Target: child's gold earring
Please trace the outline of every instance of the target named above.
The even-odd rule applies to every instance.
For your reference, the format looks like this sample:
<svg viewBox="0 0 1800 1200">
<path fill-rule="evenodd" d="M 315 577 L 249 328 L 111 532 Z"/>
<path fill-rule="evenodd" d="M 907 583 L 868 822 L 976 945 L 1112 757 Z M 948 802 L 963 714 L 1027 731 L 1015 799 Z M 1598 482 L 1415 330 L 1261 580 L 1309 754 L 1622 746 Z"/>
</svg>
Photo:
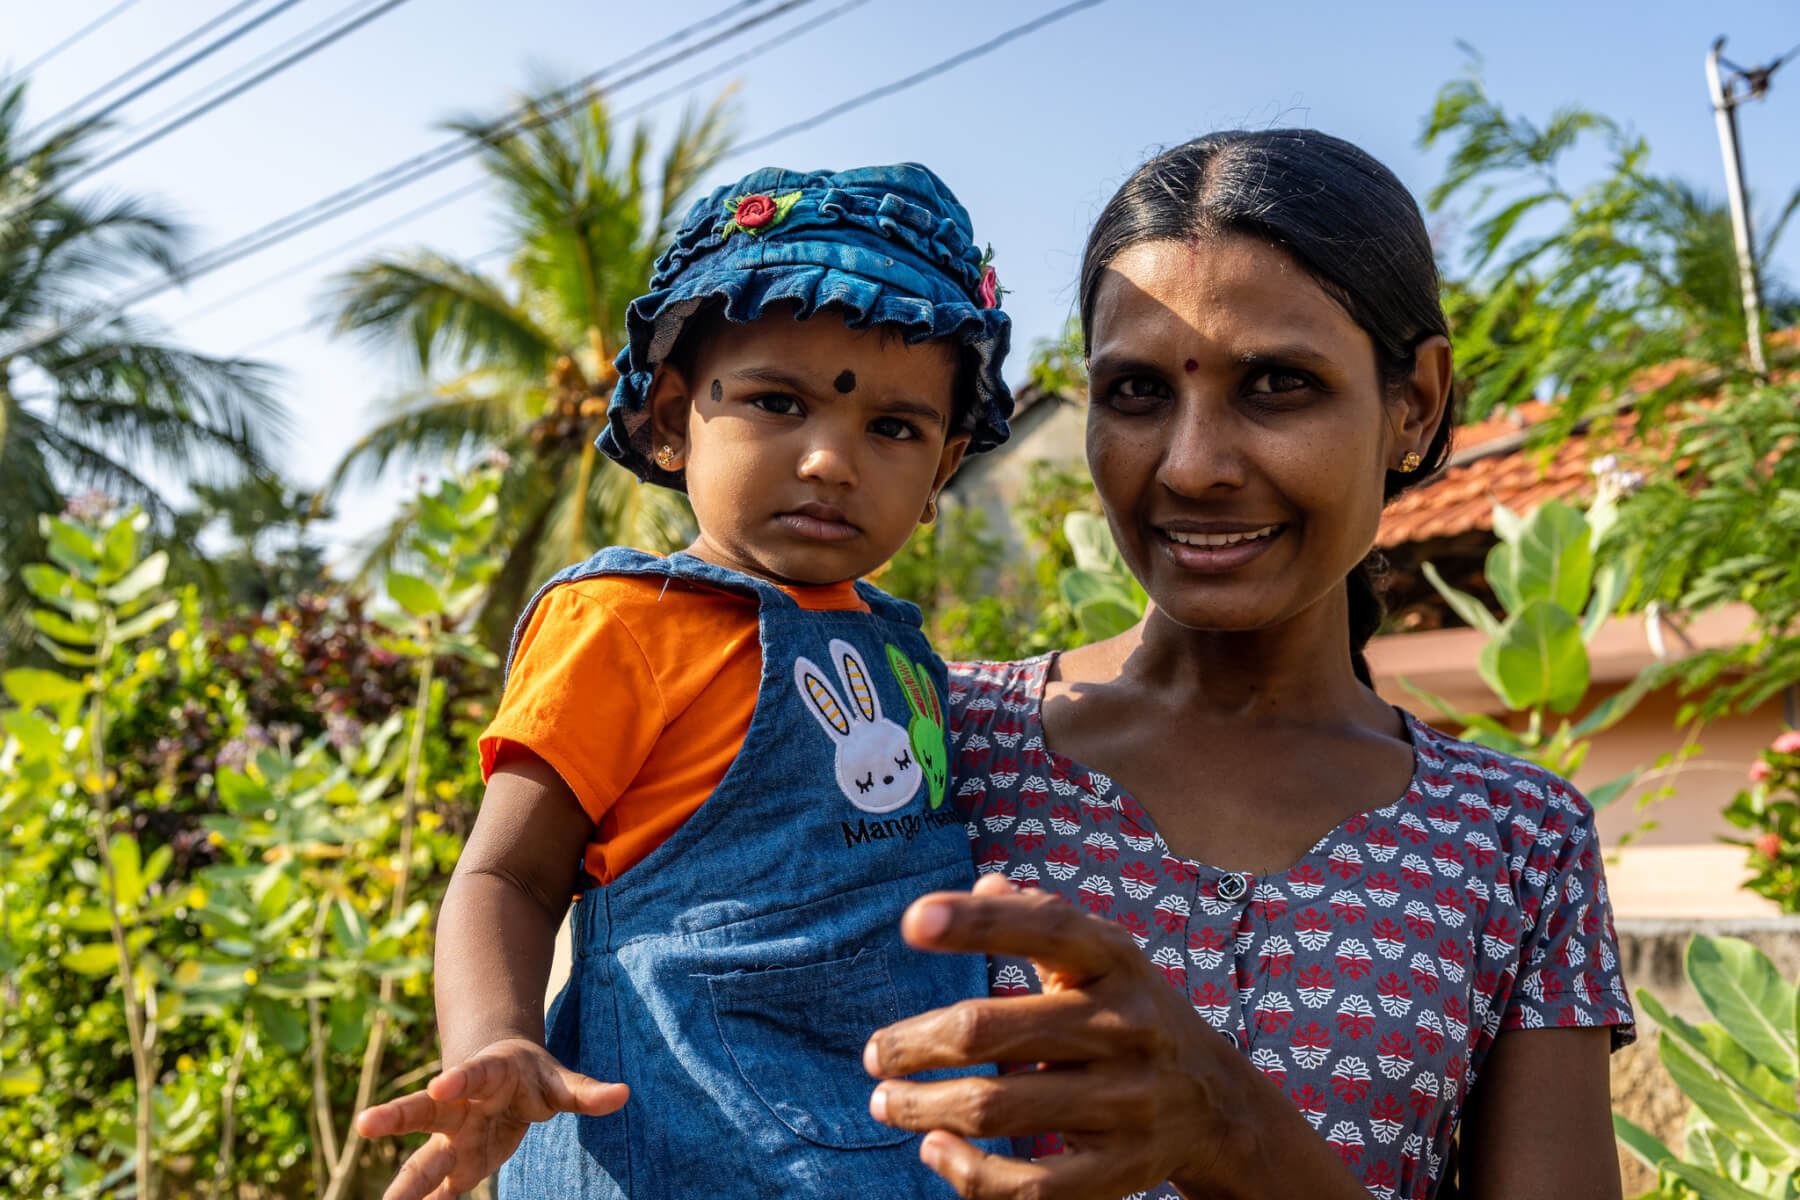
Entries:
<svg viewBox="0 0 1800 1200">
<path fill-rule="evenodd" d="M 1420 454 L 1415 451 L 1410 451 L 1402 457 L 1399 469 L 1402 473 L 1410 473 L 1417 470 L 1421 465 L 1423 460 Z"/>
<path fill-rule="evenodd" d="M 658 447 L 654 453 L 654 460 L 657 466 L 666 471 L 674 470 L 679 459 L 675 450 L 670 444 L 665 444 Z"/>
</svg>

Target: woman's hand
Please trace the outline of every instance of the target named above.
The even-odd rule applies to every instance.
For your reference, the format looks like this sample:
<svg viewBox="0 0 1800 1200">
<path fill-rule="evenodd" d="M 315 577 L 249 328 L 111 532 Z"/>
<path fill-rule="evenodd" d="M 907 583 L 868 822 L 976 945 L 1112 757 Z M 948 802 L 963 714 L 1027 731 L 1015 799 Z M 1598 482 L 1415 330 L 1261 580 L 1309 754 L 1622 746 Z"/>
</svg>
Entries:
<svg viewBox="0 0 1800 1200">
<path fill-rule="evenodd" d="M 405 1161 L 382 1200 L 449 1200 L 473 1188 L 508 1159 L 517 1148 L 530 1124 L 563 1112 L 599 1116 L 618 1110 L 629 1097 L 624 1084 L 602 1083 L 564 1068 L 543 1047 L 522 1037 L 492 1043 L 457 1066 L 434 1077 L 425 1089 L 364 1110 L 356 1119 L 357 1132 L 369 1138 L 427 1132 L 433 1136 Z"/>
<path fill-rule="evenodd" d="M 1050 893 L 1020 891 L 998 876 L 988 875 L 969 893 L 934 893 L 915 902 L 902 919 L 902 936 L 921 949 L 1029 956 L 1043 980 L 1044 994 L 969 1000 L 877 1030 L 864 1055 L 869 1073 L 885 1079 L 870 1101 L 873 1116 L 895 1127 L 928 1132 L 920 1157 L 966 1197 L 1100 1198 L 1125 1196 L 1170 1181 L 1190 1196 L 1219 1197 L 1297 1195 L 1362 1197 L 1367 1194 L 1288 1101 L 1187 1003 L 1116 923 L 1093 917 Z M 1062 1133 L 1067 1152 L 1032 1162 L 984 1154 L 966 1138 L 1032 1135 Z M 919 1071 L 982 1064 L 1036 1064 L 1039 1069 L 994 1077 L 920 1083 L 895 1078 Z"/>
</svg>

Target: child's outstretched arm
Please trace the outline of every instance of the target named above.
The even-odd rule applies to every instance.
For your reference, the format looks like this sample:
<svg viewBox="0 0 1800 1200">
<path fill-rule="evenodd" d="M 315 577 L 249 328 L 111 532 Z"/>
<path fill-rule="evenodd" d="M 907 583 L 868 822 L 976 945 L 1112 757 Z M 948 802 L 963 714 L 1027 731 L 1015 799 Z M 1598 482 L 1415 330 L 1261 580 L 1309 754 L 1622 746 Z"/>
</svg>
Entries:
<svg viewBox="0 0 1800 1200">
<path fill-rule="evenodd" d="M 383 1200 L 439 1200 L 469 1190 L 512 1155 L 530 1124 L 563 1111 L 600 1115 L 619 1109 L 628 1097 L 625 1085 L 599 1082 L 563 1068 L 544 1048 L 544 997 L 553 958 L 555 936 L 578 880 L 583 851 L 594 825 L 556 771 L 533 754 L 506 759 L 492 774 L 474 830 L 454 872 L 438 918 L 435 960 L 436 1005 L 445 1069 L 422 1090 L 370 1108 L 357 1117 L 357 1131 L 368 1137 L 430 1132 L 433 1137 L 404 1163 Z"/>
</svg>

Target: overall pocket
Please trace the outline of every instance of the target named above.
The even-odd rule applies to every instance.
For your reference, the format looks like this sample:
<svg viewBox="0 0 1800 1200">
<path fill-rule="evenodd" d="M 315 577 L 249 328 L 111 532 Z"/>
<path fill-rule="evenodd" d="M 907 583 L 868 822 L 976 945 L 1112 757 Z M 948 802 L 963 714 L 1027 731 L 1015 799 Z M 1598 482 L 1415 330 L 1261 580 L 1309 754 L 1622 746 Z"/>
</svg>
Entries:
<svg viewBox="0 0 1800 1200">
<path fill-rule="evenodd" d="M 899 1145 L 916 1135 L 875 1122 L 868 1112 L 868 1101 L 876 1082 L 860 1064 L 864 1047 L 872 1032 L 899 1019 L 898 1000 L 883 950 L 866 950 L 851 958 L 800 966 L 706 977 L 721 1040 L 746 1085 L 781 1123 L 804 1140 L 826 1147 L 853 1150 Z"/>
</svg>

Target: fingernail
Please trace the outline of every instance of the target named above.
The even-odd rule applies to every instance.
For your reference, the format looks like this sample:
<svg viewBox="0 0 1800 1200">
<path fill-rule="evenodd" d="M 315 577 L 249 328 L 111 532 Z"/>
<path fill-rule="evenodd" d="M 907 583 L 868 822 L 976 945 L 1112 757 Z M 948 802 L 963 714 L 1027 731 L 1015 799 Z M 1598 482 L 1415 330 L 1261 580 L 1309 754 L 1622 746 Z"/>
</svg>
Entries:
<svg viewBox="0 0 1800 1200">
<path fill-rule="evenodd" d="M 887 1119 L 888 1105 L 888 1099 L 884 1088 L 877 1088 L 873 1093 L 870 1100 L 870 1112 L 875 1120 L 885 1123 Z"/>
<path fill-rule="evenodd" d="M 920 1150 L 920 1159 L 927 1167 L 935 1169 L 941 1157 L 941 1150 L 938 1142 L 928 1135 L 921 1145 Z"/>
<path fill-rule="evenodd" d="M 917 912 L 914 919 L 915 930 L 919 936 L 926 938 L 935 938 L 944 932 L 951 924 L 951 914 L 948 906 L 941 903 L 933 903 L 922 906 Z"/>
<path fill-rule="evenodd" d="M 863 1064 L 866 1072 L 871 1075 L 880 1075 L 880 1052 L 876 1041 L 872 1039 L 866 1044 L 862 1059 Z"/>
</svg>

